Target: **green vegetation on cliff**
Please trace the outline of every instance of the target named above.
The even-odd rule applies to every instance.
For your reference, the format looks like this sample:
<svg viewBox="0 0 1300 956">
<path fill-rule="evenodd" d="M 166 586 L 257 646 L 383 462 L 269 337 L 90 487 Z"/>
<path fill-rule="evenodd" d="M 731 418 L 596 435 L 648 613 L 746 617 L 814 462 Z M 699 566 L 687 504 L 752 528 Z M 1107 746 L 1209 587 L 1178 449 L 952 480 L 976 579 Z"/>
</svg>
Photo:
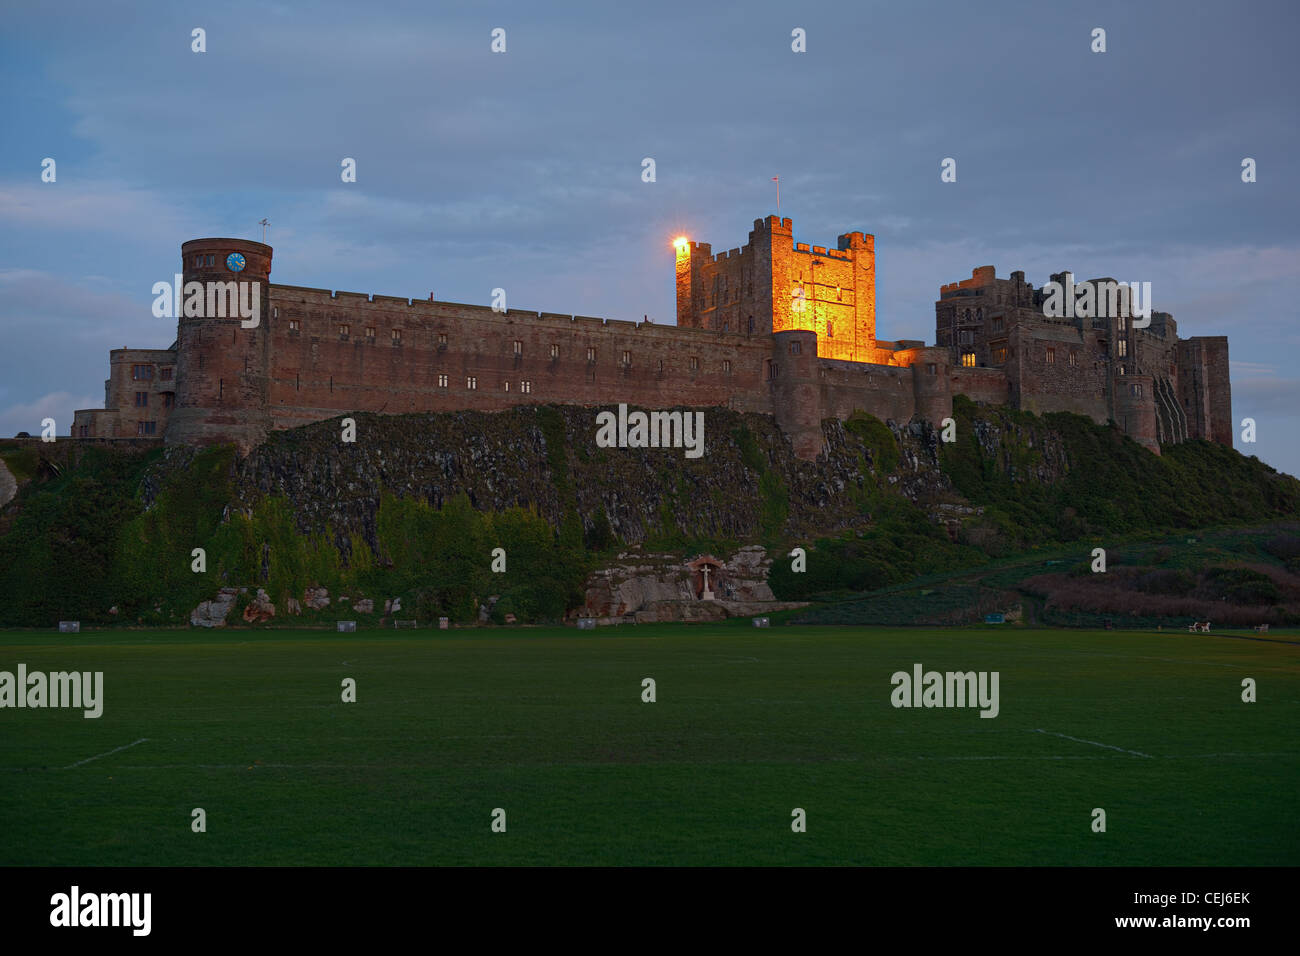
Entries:
<svg viewBox="0 0 1300 956">
<path fill-rule="evenodd" d="M 944 444 L 929 425 L 887 425 L 863 413 L 824 423 L 825 450 L 815 462 L 798 460 L 771 418 L 709 408 L 705 457 L 689 460 L 677 449 L 596 449 L 591 409 L 569 406 L 398 416 L 357 414 L 359 441 L 340 445 L 336 421 L 277 433 L 242 461 L 228 448 L 112 452 L 69 445 L 58 468 L 33 446 L 24 450 L 20 494 L 0 515 L 0 624 L 49 626 L 62 617 L 97 623 L 179 623 L 223 587 L 248 588 L 232 612 L 237 614 L 264 589 L 280 623 L 309 587 L 376 601 L 375 620 L 387 598 L 401 597 L 404 617 L 473 620 L 495 594 L 494 617 L 552 621 L 581 602 L 586 575 L 624 543 L 690 555 L 760 541 L 778 555 L 769 580 L 778 599 L 834 599 L 903 586 L 920 576 L 970 572 L 1020 554 L 1132 542 L 1178 530 L 1274 522 L 1300 515 L 1300 482 L 1225 447 L 1192 441 L 1153 456 L 1114 429 L 1068 414 L 1045 416 L 975 405 L 960 397 L 953 403 L 958 440 Z M 1235 571 L 1206 581 L 1191 567 L 1190 587 L 1268 598 L 1268 584 Z M 340 616 L 368 618 L 333 606 L 297 619 L 321 624 Z M 787 555 L 795 546 L 807 550 L 807 572 L 793 573 Z M 491 572 L 491 551 L 505 549 L 507 572 Z M 205 549 L 206 568 L 194 571 L 194 548 Z"/>
</svg>

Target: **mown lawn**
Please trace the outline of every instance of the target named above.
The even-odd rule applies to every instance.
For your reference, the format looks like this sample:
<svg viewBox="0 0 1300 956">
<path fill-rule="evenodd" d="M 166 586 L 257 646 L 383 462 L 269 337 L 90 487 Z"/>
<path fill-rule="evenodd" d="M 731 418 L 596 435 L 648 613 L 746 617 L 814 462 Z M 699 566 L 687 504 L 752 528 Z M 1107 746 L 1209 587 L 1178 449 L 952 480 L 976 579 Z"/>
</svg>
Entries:
<svg viewBox="0 0 1300 956">
<path fill-rule="evenodd" d="M 104 671 L 105 711 L 97 721 L 68 710 L 0 709 L 0 865 L 499 864 L 1220 865 L 1300 863 L 1294 796 L 1300 788 L 1300 644 L 1296 634 L 1263 641 L 1207 635 L 1005 629 L 901 629 L 642 625 L 580 633 L 570 629 L 320 633 L 260 631 L 0 632 L 0 669 Z M 981 720 L 976 709 L 894 709 L 889 676 L 918 662 L 928 670 L 999 671 L 1000 715 Z M 1241 702 L 1241 680 L 1258 681 L 1258 703 Z M 191 832 L 191 809 L 207 811 L 207 833 Z M 792 809 L 806 810 L 807 833 L 791 832 Z M 490 831 L 493 808 L 506 810 L 506 833 Z M 356 680 L 357 702 L 341 702 L 341 681 Z M 657 702 L 641 702 L 645 677 L 656 680 Z M 1107 833 L 1090 829 L 1096 807 L 1107 813 Z"/>
</svg>

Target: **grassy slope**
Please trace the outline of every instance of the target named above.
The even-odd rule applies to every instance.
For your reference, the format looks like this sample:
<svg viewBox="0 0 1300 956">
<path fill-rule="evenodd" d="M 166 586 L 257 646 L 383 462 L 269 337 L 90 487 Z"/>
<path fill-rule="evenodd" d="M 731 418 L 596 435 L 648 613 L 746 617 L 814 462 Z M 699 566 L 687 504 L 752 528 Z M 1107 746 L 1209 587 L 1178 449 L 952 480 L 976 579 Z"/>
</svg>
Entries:
<svg viewBox="0 0 1300 956">
<path fill-rule="evenodd" d="M 1292 821 L 1300 764 L 1293 732 L 1300 714 L 1300 648 L 1294 644 L 1179 634 L 974 630 L 918 631 L 846 628 L 641 627 L 579 635 L 573 631 L 329 634 L 98 632 L 65 639 L 46 632 L 0 632 L 0 668 L 104 670 L 106 713 L 97 721 L 63 710 L 4 710 L 0 742 L 0 864 L 911 864 L 1297 864 L 1300 836 Z M 972 710 L 895 710 L 889 704 L 889 674 L 919 661 L 929 668 L 1001 671 L 1001 716 L 987 721 Z M 1036 732 L 1036 728 L 1153 755 L 1146 758 Z M 640 703 L 640 681 L 649 675 L 658 681 L 658 703 Z M 1259 680 L 1260 703 L 1240 703 L 1240 680 Z M 144 737 L 148 742 L 70 769 L 58 769 Z M 357 679 L 359 703 L 340 703 L 340 680 Z M 489 832 L 493 807 L 508 810 L 508 834 Z M 791 808 L 808 810 L 808 833 L 790 833 Z M 1089 832 L 1094 806 L 1109 814 L 1107 834 Z M 208 833 L 190 832 L 190 809 L 208 812 Z"/>
</svg>

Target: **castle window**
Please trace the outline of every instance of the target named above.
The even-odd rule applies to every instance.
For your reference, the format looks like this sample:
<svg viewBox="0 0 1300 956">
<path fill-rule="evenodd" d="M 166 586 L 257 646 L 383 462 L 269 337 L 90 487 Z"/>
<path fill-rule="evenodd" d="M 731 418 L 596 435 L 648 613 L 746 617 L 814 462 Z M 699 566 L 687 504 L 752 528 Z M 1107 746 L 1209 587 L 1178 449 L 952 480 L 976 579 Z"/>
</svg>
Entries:
<svg viewBox="0 0 1300 956">
<path fill-rule="evenodd" d="M 504 391 L 508 393 L 510 390 L 510 381 L 508 380 L 504 382 Z"/>
<path fill-rule="evenodd" d="M 513 343 L 513 354 L 516 356 L 522 356 L 523 343 L 519 340 L 515 340 Z"/>
<path fill-rule="evenodd" d="M 466 378 L 466 386 L 467 390 L 477 390 L 477 381 L 476 377 L 471 377 Z"/>
<path fill-rule="evenodd" d="M 778 366 L 770 359 L 764 359 L 766 375 L 765 376 L 768 381 L 774 381 L 777 376 Z"/>
<path fill-rule="evenodd" d="M 1045 356 L 1046 364 L 1051 365 L 1055 365 L 1055 349 L 1048 347 L 1045 352 Z"/>
<path fill-rule="evenodd" d="M 1171 377 L 1176 375 L 1176 365 L 1171 363 L 1169 368 L 1171 369 L 1169 373 Z"/>
<path fill-rule="evenodd" d="M 977 308 L 976 313 L 976 322 L 983 322 L 983 312 L 982 308 Z"/>
<path fill-rule="evenodd" d="M 595 362 L 596 358 L 596 351 L 594 347 L 588 347 L 586 351 L 587 360 L 590 364 L 590 362 Z"/>
<path fill-rule="evenodd" d="M 1126 319 L 1124 315 L 1120 314 L 1117 318 L 1117 327 L 1119 332 L 1124 332 L 1126 329 Z"/>
<path fill-rule="evenodd" d="M 300 331 L 300 320 L 296 319 L 289 319 L 289 330 L 292 332 L 296 332 Z"/>
<path fill-rule="evenodd" d="M 550 347 L 550 357 L 553 359 L 558 359 L 560 352 L 558 344 L 552 344 Z"/>
<path fill-rule="evenodd" d="M 837 301 L 842 301 L 843 299 L 842 288 L 837 285 L 836 290 Z"/>
<path fill-rule="evenodd" d="M 136 407 L 148 407 L 148 392 L 135 392 L 135 399 L 134 403 Z"/>
<path fill-rule="evenodd" d="M 201 266 L 203 261 L 203 256 L 195 256 L 193 265 L 197 268 Z"/>
<path fill-rule="evenodd" d="M 339 324 L 339 333 L 340 337 L 345 338 L 349 336 L 350 332 L 350 325 L 346 324 Z"/>
<path fill-rule="evenodd" d="M 1127 356 L 1127 340 L 1122 338 L 1117 340 L 1116 351 L 1117 357 L 1123 358 Z"/>
<path fill-rule="evenodd" d="M 937 363 L 927 363 L 926 369 L 928 375 L 937 375 Z"/>
<path fill-rule="evenodd" d="M 173 379 L 174 367 L 169 366 L 160 368 L 160 380 L 165 381 L 170 381 Z"/>
<path fill-rule="evenodd" d="M 827 325 L 827 338 L 833 338 L 834 334 L 833 322 L 828 320 Z"/>
<path fill-rule="evenodd" d="M 531 381 L 524 380 L 520 382 L 519 391 L 524 394 L 531 394 Z"/>
<path fill-rule="evenodd" d="M 376 331 L 375 327 L 366 327 L 366 330 L 365 334 L 367 339 L 371 342 L 375 341 L 376 335 Z"/>
<path fill-rule="evenodd" d="M 664 367 L 664 362 L 662 358 L 658 359 L 657 366 L 657 371 L 662 374 Z"/>
<path fill-rule="evenodd" d="M 754 331 L 754 321 L 752 316 L 750 316 L 747 322 L 748 332 L 752 334 Z"/>
<path fill-rule="evenodd" d="M 974 352 L 964 352 L 961 357 L 961 365 L 964 367 L 976 367 L 976 356 Z"/>
<path fill-rule="evenodd" d="M 175 393 L 171 392 L 163 392 L 164 404 L 164 408 L 172 408 L 175 404 Z"/>
<path fill-rule="evenodd" d="M 957 337 L 958 344 L 973 344 L 973 332 L 969 330 L 958 330 Z"/>
<path fill-rule="evenodd" d="M 437 383 L 439 388 L 448 388 L 448 375 L 445 373 L 439 373 L 437 377 Z"/>
<path fill-rule="evenodd" d="M 731 360 L 727 359 L 722 361 L 722 365 L 724 374 L 730 374 L 732 369 L 732 365 Z"/>
<path fill-rule="evenodd" d="M 631 353 L 627 350 L 623 350 L 621 354 L 621 364 L 626 367 L 631 366 Z"/>
<path fill-rule="evenodd" d="M 1130 392 L 1133 397 L 1143 397 L 1143 386 L 1139 383 L 1135 383 L 1130 386 Z"/>
<path fill-rule="evenodd" d="M 391 330 L 391 339 L 393 345 L 401 345 L 401 329 L 395 329 L 397 328 Z"/>
<path fill-rule="evenodd" d="M 1070 367 L 1076 367 L 1078 363 L 1077 362 L 1077 352 L 1072 350 L 1069 354 L 1068 362 Z"/>
<path fill-rule="evenodd" d="M 1124 364 L 1120 364 L 1117 369 L 1119 375 L 1127 375 L 1127 368 Z"/>
<path fill-rule="evenodd" d="M 156 434 L 156 421 L 139 421 L 137 424 L 137 435 L 141 436 L 152 435 Z"/>
<path fill-rule="evenodd" d="M 991 361 L 995 364 L 1001 364 L 1006 362 L 1008 357 L 1008 349 L 1005 344 L 995 346 L 991 348 Z"/>
<path fill-rule="evenodd" d="M 153 376 L 153 366 L 149 365 L 134 365 L 132 368 L 132 380 L 152 380 Z"/>
<path fill-rule="evenodd" d="M 964 310 L 963 317 L 964 323 L 969 324 L 971 321 L 972 316 L 969 308 Z"/>
<path fill-rule="evenodd" d="M 274 319 L 278 319 L 278 307 L 273 307 L 272 312 L 272 316 Z"/>
<path fill-rule="evenodd" d="M 699 369 L 699 361 L 698 357 L 692 356 L 689 360 L 689 367 L 691 371 L 695 371 Z"/>
<path fill-rule="evenodd" d="M 1003 331 L 1004 327 L 1004 321 L 1003 317 L 994 317 L 991 321 L 991 333 L 999 333 Z"/>
<path fill-rule="evenodd" d="M 437 336 L 437 345 L 441 348 L 447 347 L 448 342 L 448 337 L 446 332 L 440 332 Z"/>
<path fill-rule="evenodd" d="M 89 437 L 89 425 L 80 425 L 79 428 L 79 437 Z"/>
<path fill-rule="evenodd" d="M 206 265 L 210 267 L 215 265 L 215 254 L 211 254 L 206 256 Z"/>
<path fill-rule="evenodd" d="M 790 343 L 789 350 L 790 354 L 795 355 L 801 354 L 801 342 L 795 341 Z"/>
</svg>

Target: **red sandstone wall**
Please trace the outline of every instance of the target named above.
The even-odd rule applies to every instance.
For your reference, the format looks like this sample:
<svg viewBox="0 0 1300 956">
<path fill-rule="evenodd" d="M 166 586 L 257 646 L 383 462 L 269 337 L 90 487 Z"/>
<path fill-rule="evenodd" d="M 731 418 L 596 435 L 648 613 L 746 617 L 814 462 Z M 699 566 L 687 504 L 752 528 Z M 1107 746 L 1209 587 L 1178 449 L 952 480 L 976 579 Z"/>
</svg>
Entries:
<svg viewBox="0 0 1300 956">
<path fill-rule="evenodd" d="M 748 411 L 771 412 L 763 373 L 771 342 L 768 336 L 751 338 L 664 326 L 519 311 L 497 313 L 485 307 L 401 299 L 273 285 L 270 326 L 272 331 L 271 410 L 275 427 L 289 427 L 351 411 L 403 412 L 469 409 L 499 410 L 527 403 L 570 403 L 608 406 L 623 401 L 653 408 L 680 406 L 729 406 Z M 393 345 L 392 330 L 401 330 L 401 345 Z M 346 339 L 339 331 L 340 324 L 350 327 Z M 516 357 L 513 343 L 521 342 L 521 354 Z M 290 331 L 291 320 L 300 323 L 299 331 Z M 595 350 L 594 361 L 588 361 L 588 348 Z"/>
</svg>

